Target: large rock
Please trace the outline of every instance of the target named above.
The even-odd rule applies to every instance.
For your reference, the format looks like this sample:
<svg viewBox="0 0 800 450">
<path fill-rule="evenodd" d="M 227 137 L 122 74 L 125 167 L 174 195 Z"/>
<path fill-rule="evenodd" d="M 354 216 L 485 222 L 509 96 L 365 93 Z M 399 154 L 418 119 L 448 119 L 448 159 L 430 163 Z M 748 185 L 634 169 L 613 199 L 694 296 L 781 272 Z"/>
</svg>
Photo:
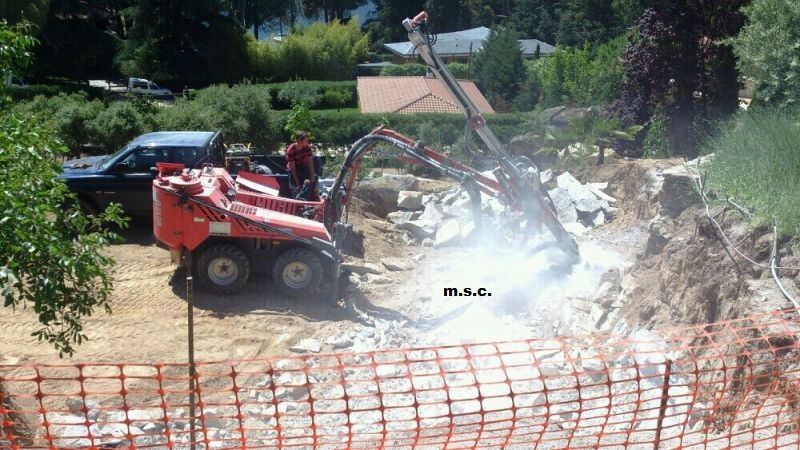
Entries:
<svg viewBox="0 0 800 450">
<path fill-rule="evenodd" d="M 423 240 L 432 236 L 436 233 L 436 225 L 424 220 L 415 220 L 394 225 L 397 229 L 406 230 L 417 240 Z"/>
<path fill-rule="evenodd" d="M 317 353 L 321 350 L 321 346 L 320 342 L 316 339 L 310 338 L 303 339 L 297 344 L 289 348 L 289 351 L 297 353 Z"/>
<path fill-rule="evenodd" d="M 450 218 L 443 221 L 437 229 L 435 240 L 435 247 L 439 247 L 457 244 L 462 239 L 461 225 L 457 219 Z"/>
<path fill-rule="evenodd" d="M 662 174 L 663 178 L 663 182 L 657 196 L 660 206 L 660 213 L 670 217 L 675 218 L 688 207 L 700 203 L 700 198 L 696 188 L 693 176 L 682 166 L 677 166 L 666 170 Z"/>
<path fill-rule="evenodd" d="M 410 221 L 419 219 L 422 214 L 418 211 L 395 211 L 387 214 L 386 219 L 390 222 L 396 224 L 402 223 Z"/>
<path fill-rule="evenodd" d="M 565 106 L 558 106 L 546 109 L 542 112 L 542 116 L 547 118 L 549 124 L 558 127 L 567 127 L 574 120 L 583 116 L 592 111 L 592 108 L 581 108 Z"/>
<path fill-rule="evenodd" d="M 567 223 L 575 222 L 578 220 L 578 216 L 569 194 L 568 190 L 562 187 L 557 187 L 548 191 L 556 210 L 560 222 Z"/>
<path fill-rule="evenodd" d="M 382 272 L 381 267 L 375 264 L 367 262 L 361 263 L 349 262 L 351 263 L 345 263 L 341 265 L 341 270 L 348 272 L 355 273 L 360 275 L 371 274 L 381 274 Z"/>
<path fill-rule="evenodd" d="M 397 207 L 408 210 L 416 210 L 422 208 L 423 198 L 423 194 L 418 191 L 399 191 L 397 199 Z"/>
<path fill-rule="evenodd" d="M 355 192 L 354 196 L 365 202 L 365 206 L 369 212 L 380 217 L 385 217 L 389 213 L 396 210 L 397 200 L 400 191 L 415 191 L 418 187 L 418 182 L 417 178 L 411 175 L 385 175 L 382 177 L 366 180 L 361 182 Z"/>
<path fill-rule="evenodd" d="M 398 258 L 384 258 L 381 262 L 386 269 L 392 271 L 405 271 L 412 270 L 415 266 L 407 260 L 402 259 Z"/>
<path fill-rule="evenodd" d="M 560 188 L 566 189 L 580 220 L 585 224 L 592 225 L 598 212 L 609 207 L 608 202 L 601 200 L 588 188 L 582 184 L 567 171 L 557 177 L 557 183 Z"/>
<path fill-rule="evenodd" d="M 652 255 L 660 253 L 672 237 L 672 224 L 670 220 L 663 216 L 658 216 L 651 220 L 648 225 L 648 238 L 646 246 L 646 253 Z"/>
</svg>

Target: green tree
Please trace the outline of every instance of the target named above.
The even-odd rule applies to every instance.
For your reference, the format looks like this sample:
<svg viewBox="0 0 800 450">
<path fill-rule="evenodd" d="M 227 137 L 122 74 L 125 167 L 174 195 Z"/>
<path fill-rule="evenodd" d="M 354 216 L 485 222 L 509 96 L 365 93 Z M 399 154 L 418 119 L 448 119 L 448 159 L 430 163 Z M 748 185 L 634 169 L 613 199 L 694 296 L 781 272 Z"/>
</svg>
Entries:
<svg viewBox="0 0 800 450">
<path fill-rule="evenodd" d="M 61 169 L 57 159 L 67 151 L 52 132 L 34 117 L 19 116 L 8 108 L 0 108 L 0 163 L 7 170 L 0 191 L 0 291 L 5 307 L 32 306 L 38 317 L 40 327 L 31 334 L 53 345 L 61 355 L 73 355 L 76 345 L 85 340 L 82 321 L 99 307 L 111 312 L 108 302 L 112 287 L 110 271 L 114 261 L 103 251 L 117 236 L 103 227 L 110 221 L 124 227 L 119 207 L 115 206 L 89 219 L 73 208 L 64 208 L 65 204 L 76 201 L 63 182 L 56 177 Z M 21 29 L 13 29 L 0 22 L 0 73 L 10 73 L 27 63 L 23 56 L 34 43 Z"/>
<path fill-rule="evenodd" d="M 370 39 L 373 43 L 373 50 L 379 51 L 383 51 L 383 44 L 387 43 L 407 40 L 407 35 L 405 30 L 402 25 L 402 21 L 406 18 L 412 17 L 419 12 L 423 10 L 424 0 L 420 0 L 401 2 L 389 0 L 374 0 L 376 11 L 375 17 L 367 21 L 364 25 L 364 29 L 370 35 Z"/>
<path fill-rule="evenodd" d="M 225 5 L 230 14 L 237 19 L 242 26 L 246 28 L 251 28 L 254 36 L 258 40 L 260 28 L 267 23 L 283 17 L 290 6 L 291 0 L 225 0 Z"/>
<path fill-rule="evenodd" d="M 335 20 L 342 21 L 346 19 L 345 12 L 366 4 L 366 0 L 302 0 L 304 9 L 307 16 L 315 16 L 319 17 L 321 15 L 325 22 L 329 23 Z"/>
<path fill-rule="evenodd" d="M 510 29 L 502 28 L 493 32 L 484 44 L 481 50 L 475 57 L 475 78 L 478 84 L 491 103 L 500 110 L 509 110 L 519 92 L 521 82 L 525 79 L 525 74 L 522 61 L 522 51 L 519 44 L 517 33 Z"/>
<path fill-rule="evenodd" d="M 738 58 L 738 66 L 743 75 L 753 80 L 755 85 L 754 102 L 784 107 L 796 107 L 800 102 L 800 78 L 797 71 L 800 63 L 800 3 L 786 0 L 755 0 L 743 9 L 749 21 L 733 41 L 734 52 Z"/>
<path fill-rule="evenodd" d="M 31 33 L 35 35 L 39 33 L 45 22 L 50 5 L 50 0 L 4 0 L 0 5 L 0 18 L 4 18 L 7 22 L 13 25 L 25 21 L 29 22 L 32 26 Z"/>
<path fill-rule="evenodd" d="M 130 76 L 142 76 L 176 88 L 181 88 L 185 85 L 201 87 L 218 82 L 235 82 L 240 80 L 247 67 L 247 46 L 243 28 L 229 15 L 225 13 L 220 0 L 177 0 L 166 2 L 159 0 L 134 0 L 134 5 L 129 10 L 128 19 L 133 21 L 128 36 L 118 57 L 122 72 Z"/>
</svg>

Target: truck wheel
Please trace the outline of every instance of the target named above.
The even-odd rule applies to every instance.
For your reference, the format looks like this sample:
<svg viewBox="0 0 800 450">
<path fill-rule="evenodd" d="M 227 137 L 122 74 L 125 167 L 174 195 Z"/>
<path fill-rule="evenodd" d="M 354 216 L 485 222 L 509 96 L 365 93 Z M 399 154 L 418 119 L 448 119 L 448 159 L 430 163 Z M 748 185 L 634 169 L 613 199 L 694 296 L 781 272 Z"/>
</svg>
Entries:
<svg viewBox="0 0 800 450">
<path fill-rule="evenodd" d="M 323 268 L 319 257 L 310 250 L 303 248 L 292 248 L 282 253 L 275 262 L 272 273 L 274 281 L 279 290 L 293 297 L 301 297 L 315 295 L 323 277 Z"/>
<path fill-rule="evenodd" d="M 218 244 L 206 248 L 198 258 L 193 270 L 196 277 L 205 290 L 213 293 L 226 295 L 235 293 L 241 289 L 248 279 L 250 271 L 250 262 L 245 253 L 236 246 L 227 244 Z"/>
</svg>

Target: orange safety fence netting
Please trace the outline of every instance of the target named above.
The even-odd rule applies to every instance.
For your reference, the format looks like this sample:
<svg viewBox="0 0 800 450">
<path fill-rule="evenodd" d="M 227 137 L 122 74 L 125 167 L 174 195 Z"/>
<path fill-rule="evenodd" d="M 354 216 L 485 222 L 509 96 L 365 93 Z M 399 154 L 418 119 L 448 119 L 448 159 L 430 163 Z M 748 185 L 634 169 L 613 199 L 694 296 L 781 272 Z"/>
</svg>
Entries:
<svg viewBox="0 0 800 450">
<path fill-rule="evenodd" d="M 799 448 L 800 410 L 800 345 L 796 339 L 798 310 L 662 332 L 635 334 L 626 338 L 607 336 L 542 339 L 522 341 L 240 361 L 197 363 L 193 379 L 187 364 L 101 364 L 0 366 L 2 432 L 0 448 L 94 448 L 186 449 L 190 448 L 283 449 L 318 448 L 448 449 L 455 448 Z M 195 383 L 196 415 L 191 421 L 189 378 Z"/>
</svg>

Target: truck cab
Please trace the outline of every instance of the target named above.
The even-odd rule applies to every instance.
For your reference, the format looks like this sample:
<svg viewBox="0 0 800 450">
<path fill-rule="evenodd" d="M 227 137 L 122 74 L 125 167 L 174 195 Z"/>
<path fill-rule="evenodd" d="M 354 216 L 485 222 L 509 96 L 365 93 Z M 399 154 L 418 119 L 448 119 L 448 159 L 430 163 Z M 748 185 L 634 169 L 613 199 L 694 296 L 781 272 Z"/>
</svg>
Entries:
<svg viewBox="0 0 800 450">
<path fill-rule="evenodd" d="M 138 137 L 111 155 L 94 156 L 68 161 L 62 165 L 63 172 L 60 176 L 65 182 L 70 190 L 77 194 L 81 207 L 87 214 L 95 213 L 104 209 L 112 202 L 119 203 L 127 214 L 146 217 L 152 213 L 152 181 L 156 174 L 156 164 L 160 162 L 182 163 L 187 167 L 201 167 L 205 163 L 218 163 L 224 153 L 224 147 L 221 132 L 193 131 L 164 131 L 144 134 Z"/>
</svg>

